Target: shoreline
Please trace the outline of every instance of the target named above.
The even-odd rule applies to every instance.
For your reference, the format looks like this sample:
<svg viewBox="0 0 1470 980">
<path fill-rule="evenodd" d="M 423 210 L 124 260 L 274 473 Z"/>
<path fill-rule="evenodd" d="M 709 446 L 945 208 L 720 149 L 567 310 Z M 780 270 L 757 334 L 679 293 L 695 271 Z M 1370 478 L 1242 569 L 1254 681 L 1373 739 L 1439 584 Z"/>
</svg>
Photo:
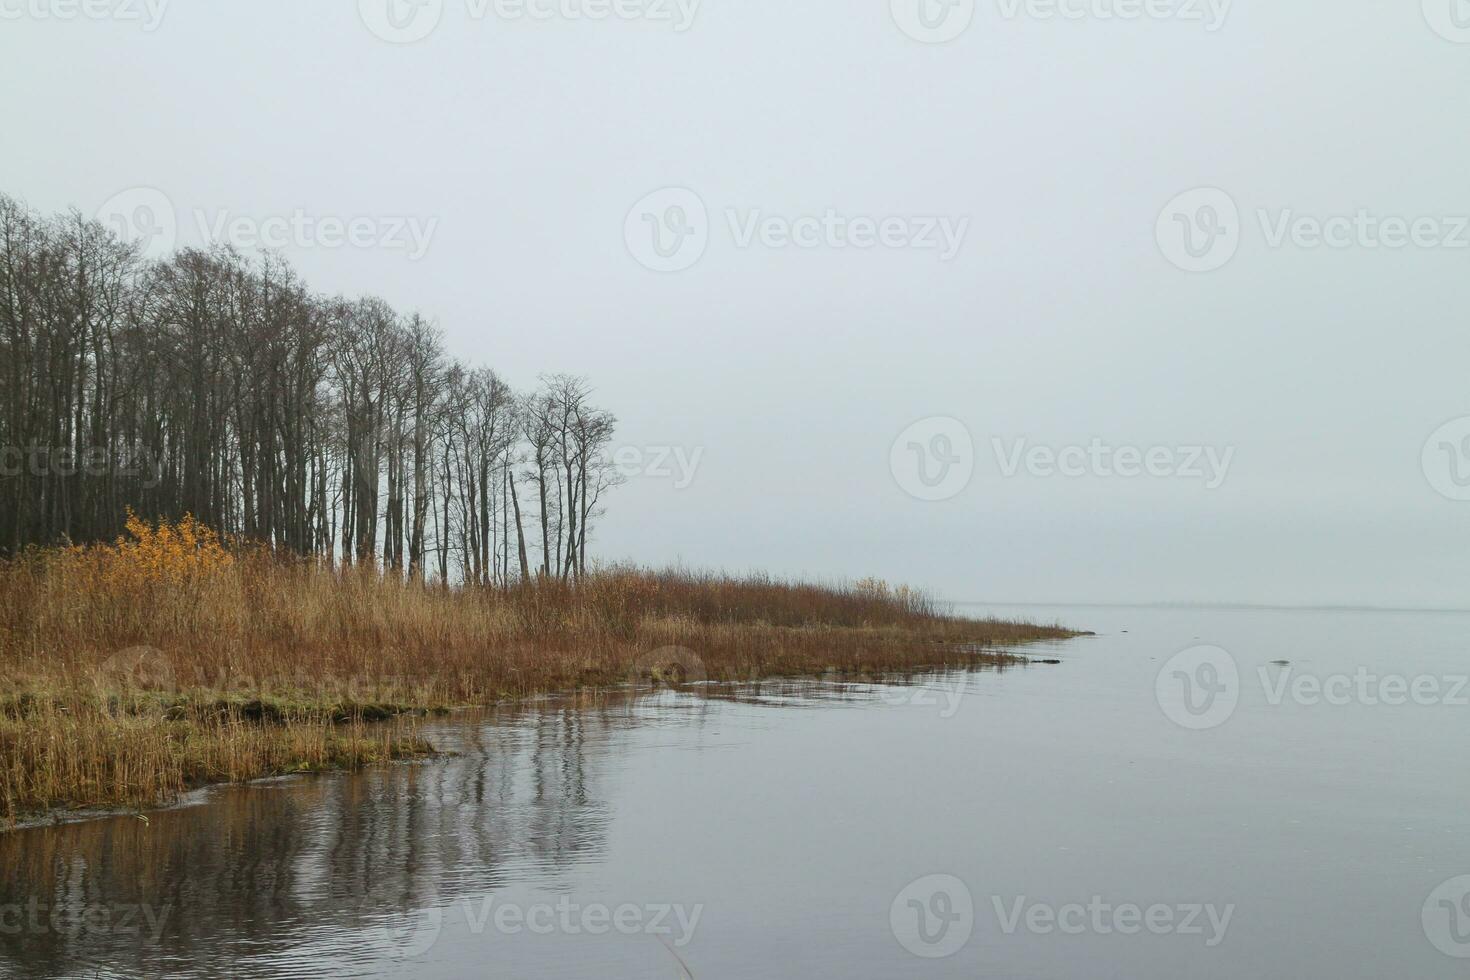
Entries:
<svg viewBox="0 0 1470 980">
<path fill-rule="evenodd" d="M 383 754 L 351 758 L 336 758 L 322 763 L 228 779 L 213 779 L 193 782 L 166 798 L 123 807 L 55 807 L 0 819 L 0 835 L 121 817 L 135 817 L 147 823 L 149 815 L 202 804 L 212 790 L 335 773 L 351 773 L 389 765 L 425 763 L 450 755 L 419 736 L 416 723 L 424 718 L 446 718 L 507 707 L 530 707 L 562 701 L 639 696 L 663 689 L 690 692 L 700 689 L 726 689 L 769 682 L 808 680 L 814 683 L 907 683 L 916 677 L 953 671 L 1011 670 L 1062 663 L 977 644 L 956 644 L 953 656 L 926 663 L 904 663 L 884 667 L 880 660 L 849 670 L 766 670 L 744 676 L 724 676 L 693 680 L 667 680 L 657 663 L 646 676 L 609 683 L 543 691 L 476 704 L 438 705 L 355 705 L 372 710 L 373 717 L 340 717 L 344 705 L 337 701 L 318 701 L 306 710 L 318 712 L 326 731 L 336 737 L 339 726 L 367 727 L 382 737 Z M 1044 634 L 1010 644 L 1020 646 L 1089 635 L 1075 630 L 1054 631 L 1055 627 L 1034 627 Z M 229 701 L 214 692 L 192 691 L 177 696 L 184 699 L 202 698 L 209 705 Z M 263 733 L 278 732 L 281 721 L 259 716 Z M 269 704 L 268 697 L 243 702 Z M 393 730 L 407 721 L 407 733 Z"/>
<path fill-rule="evenodd" d="M 842 586 L 675 571 L 607 569 L 571 581 L 535 580 L 506 587 L 423 585 L 371 567 L 337 567 L 250 551 L 202 564 L 189 550 L 149 563 L 105 547 L 61 550 L 0 567 L 0 827 L 25 817 L 80 808 L 144 810 L 200 786 L 325 769 L 358 768 L 428 751 L 415 741 L 417 717 L 456 706 L 481 707 L 546 695 L 653 685 L 793 677 L 891 675 L 955 667 L 1015 667 L 1025 660 L 1004 651 L 1033 642 L 1079 635 L 1060 626 L 960 618 L 919 592 L 871 580 Z"/>
</svg>

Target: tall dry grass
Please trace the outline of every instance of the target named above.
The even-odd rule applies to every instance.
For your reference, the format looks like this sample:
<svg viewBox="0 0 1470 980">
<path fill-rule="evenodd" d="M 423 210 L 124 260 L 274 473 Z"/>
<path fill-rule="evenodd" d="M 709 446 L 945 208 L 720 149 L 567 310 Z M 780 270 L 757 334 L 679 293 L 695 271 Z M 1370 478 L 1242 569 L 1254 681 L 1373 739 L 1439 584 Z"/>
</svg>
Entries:
<svg viewBox="0 0 1470 980">
<path fill-rule="evenodd" d="M 1068 634 L 1059 628 L 953 618 L 923 594 L 871 580 L 849 585 L 804 584 L 765 578 L 610 567 L 577 582 L 534 582 L 507 590 L 414 585 L 370 568 L 333 568 L 316 561 L 282 560 L 259 548 L 229 548 L 193 520 L 153 526 L 133 518 L 128 537 L 110 545 L 36 551 L 0 569 L 0 817 L 60 807 L 151 804 L 196 784 L 374 760 L 421 750 L 409 725 L 369 733 L 364 722 L 411 712 L 670 676 L 731 680 L 777 675 L 886 672 L 1006 660 L 999 647 Z"/>
</svg>

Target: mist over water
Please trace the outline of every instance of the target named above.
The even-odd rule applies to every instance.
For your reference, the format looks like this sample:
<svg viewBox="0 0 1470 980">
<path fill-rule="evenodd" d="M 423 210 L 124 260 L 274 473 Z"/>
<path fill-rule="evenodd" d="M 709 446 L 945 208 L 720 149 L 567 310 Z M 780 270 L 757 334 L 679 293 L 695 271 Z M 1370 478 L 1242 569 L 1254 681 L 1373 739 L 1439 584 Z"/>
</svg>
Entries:
<svg viewBox="0 0 1470 980">
<path fill-rule="evenodd" d="M 334 774 L 212 790 L 196 805 L 148 815 L 21 832 L 0 838 L 0 909 L 40 903 L 42 929 L 0 930 L 0 965 L 13 976 L 496 976 L 711 977 L 825 976 L 1230 978 L 1243 976 L 1458 977 L 1470 919 L 1460 921 L 1470 787 L 1456 776 L 1467 749 L 1462 614 L 1166 608 L 1026 608 L 1026 615 L 1096 630 L 1100 635 L 1025 650 L 1033 666 L 924 676 L 904 685 L 785 682 L 547 703 L 443 720 L 428 733 L 454 756 L 354 775 Z"/>
</svg>

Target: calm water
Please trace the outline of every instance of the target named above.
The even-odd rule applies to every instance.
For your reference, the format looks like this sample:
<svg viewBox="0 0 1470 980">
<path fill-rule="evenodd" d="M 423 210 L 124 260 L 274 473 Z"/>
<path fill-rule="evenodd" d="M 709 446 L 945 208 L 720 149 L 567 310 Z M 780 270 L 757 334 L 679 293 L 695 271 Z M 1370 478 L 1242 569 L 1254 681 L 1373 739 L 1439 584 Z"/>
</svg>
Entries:
<svg viewBox="0 0 1470 980">
<path fill-rule="evenodd" d="M 735 977 L 1294 978 L 1465 977 L 1470 923 L 1470 845 L 1470 694 L 1454 678 L 1470 672 L 1466 615 L 1426 613 L 991 607 L 997 613 L 1061 621 L 1102 635 L 1026 651 L 1062 665 L 930 677 L 908 686 L 769 685 L 713 694 L 670 693 L 493 713 L 446 723 L 432 734 L 460 756 L 355 776 L 335 775 L 212 791 L 191 808 L 0 836 L 0 974 L 21 977 Z M 1386 676 L 1418 684 L 1418 703 L 1394 704 L 1400 692 Z M 1313 679 L 1325 682 L 1332 698 L 1311 696 Z"/>
</svg>

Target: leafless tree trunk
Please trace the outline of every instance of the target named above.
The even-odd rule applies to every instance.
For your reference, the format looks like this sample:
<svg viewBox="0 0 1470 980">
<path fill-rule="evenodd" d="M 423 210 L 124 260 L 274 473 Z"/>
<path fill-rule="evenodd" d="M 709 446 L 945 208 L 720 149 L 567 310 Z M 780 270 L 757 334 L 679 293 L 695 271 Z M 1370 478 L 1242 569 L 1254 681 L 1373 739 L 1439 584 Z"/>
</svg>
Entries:
<svg viewBox="0 0 1470 980">
<path fill-rule="evenodd" d="M 535 393 L 519 398 L 496 374 L 447 359 L 439 332 L 418 315 L 401 316 L 380 299 L 325 299 L 312 293 L 283 259 L 269 254 L 249 261 L 230 249 L 186 250 L 152 263 L 102 225 L 74 213 L 47 219 L 0 195 L 0 556 L 16 554 L 29 545 L 107 540 L 121 533 L 127 507 L 148 518 L 192 515 L 228 534 L 250 537 L 286 552 L 381 567 L 422 584 L 436 554 L 438 579 L 507 585 L 513 577 L 512 549 L 522 582 L 533 577 L 525 521 L 540 523 L 539 576 L 570 578 L 586 571 L 588 543 L 603 493 L 615 481 L 603 458 L 613 419 L 588 405 L 591 389 L 584 379 L 551 374 Z M 522 485 L 535 484 L 531 507 L 523 507 Z"/>
</svg>

